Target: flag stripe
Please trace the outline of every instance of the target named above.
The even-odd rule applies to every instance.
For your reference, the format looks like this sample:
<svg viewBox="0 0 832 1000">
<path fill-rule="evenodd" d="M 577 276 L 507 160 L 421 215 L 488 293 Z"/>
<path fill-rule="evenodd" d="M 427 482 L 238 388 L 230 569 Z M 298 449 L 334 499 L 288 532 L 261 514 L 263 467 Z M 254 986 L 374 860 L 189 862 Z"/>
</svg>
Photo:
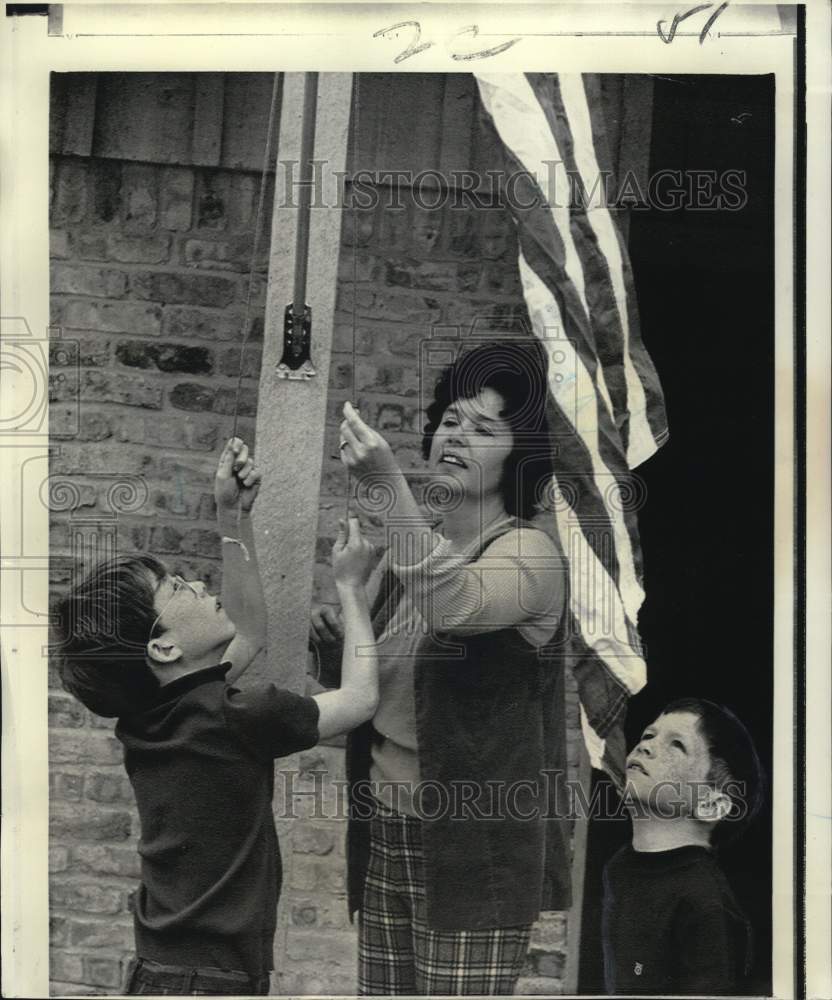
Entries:
<svg viewBox="0 0 832 1000">
<path fill-rule="evenodd" d="M 621 501 L 618 489 L 629 490 L 630 470 L 654 452 L 667 436 L 660 383 L 639 334 L 633 284 L 626 249 L 605 200 L 606 186 L 600 181 L 601 135 L 592 115 L 600 110 L 581 76 L 481 74 L 476 77 L 483 106 L 497 135 L 514 196 L 508 206 L 518 231 L 518 266 L 532 329 L 548 354 L 549 421 L 558 455 L 553 478 L 555 519 L 569 569 L 569 612 L 574 626 L 573 671 L 578 684 L 582 728 L 593 765 L 607 770 L 620 785 L 624 777 L 623 717 L 628 696 L 641 689 L 647 677 L 636 624 L 644 594 L 641 584 L 641 557 L 635 510 Z M 570 174 L 592 196 L 584 203 L 571 197 Z"/>
</svg>

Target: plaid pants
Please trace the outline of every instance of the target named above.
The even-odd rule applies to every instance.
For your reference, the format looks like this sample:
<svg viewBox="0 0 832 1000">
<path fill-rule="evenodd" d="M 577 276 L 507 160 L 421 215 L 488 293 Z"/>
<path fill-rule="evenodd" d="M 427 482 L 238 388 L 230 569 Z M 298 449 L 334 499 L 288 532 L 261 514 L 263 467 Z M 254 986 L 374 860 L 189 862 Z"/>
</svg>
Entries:
<svg viewBox="0 0 832 1000">
<path fill-rule="evenodd" d="M 359 995 L 511 995 L 520 973 L 529 943 L 531 925 L 466 931 L 431 930 L 427 925 L 420 820 L 383 809 L 371 822 L 371 853 L 359 925 Z"/>
</svg>

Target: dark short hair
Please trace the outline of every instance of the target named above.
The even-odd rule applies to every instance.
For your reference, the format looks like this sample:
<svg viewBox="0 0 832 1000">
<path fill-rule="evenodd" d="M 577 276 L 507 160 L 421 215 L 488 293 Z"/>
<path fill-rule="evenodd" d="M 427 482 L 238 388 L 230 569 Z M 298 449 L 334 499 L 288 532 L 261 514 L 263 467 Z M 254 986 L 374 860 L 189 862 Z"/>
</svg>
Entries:
<svg viewBox="0 0 832 1000">
<path fill-rule="evenodd" d="M 50 651 L 56 659 L 63 687 L 94 713 L 106 717 L 129 715 L 147 705 L 158 689 L 159 683 L 146 661 L 146 647 L 156 616 L 154 579 L 159 582 L 168 574 L 165 565 L 150 555 L 118 557 L 101 561 L 56 604 L 55 632 L 58 642 Z"/>
<path fill-rule="evenodd" d="M 711 761 L 707 781 L 731 799 L 731 810 L 728 816 L 714 827 L 711 837 L 714 846 L 721 846 L 737 839 L 758 814 L 762 806 L 765 793 L 765 774 L 752 739 L 744 724 L 726 707 L 700 698 L 681 698 L 673 701 L 662 709 L 661 715 L 683 712 L 692 714 L 698 718 L 698 728 L 707 745 Z"/>
<path fill-rule="evenodd" d="M 422 454 L 426 460 L 429 456 L 433 437 L 447 408 L 457 400 L 473 398 L 487 387 L 499 393 L 506 403 L 502 415 L 510 425 L 514 438 L 513 448 L 506 460 L 501 487 L 507 513 L 526 519 L 533 517 L 551 481 L 553 471 L 551 442 L 546 414 L 546 358 L 537 341 L 518 340 L 482 344 L 461 354 L 440 375 L 434 390 L 434 398 L 426 410 L 427 417 L 422 440 Z"/>
</svg>

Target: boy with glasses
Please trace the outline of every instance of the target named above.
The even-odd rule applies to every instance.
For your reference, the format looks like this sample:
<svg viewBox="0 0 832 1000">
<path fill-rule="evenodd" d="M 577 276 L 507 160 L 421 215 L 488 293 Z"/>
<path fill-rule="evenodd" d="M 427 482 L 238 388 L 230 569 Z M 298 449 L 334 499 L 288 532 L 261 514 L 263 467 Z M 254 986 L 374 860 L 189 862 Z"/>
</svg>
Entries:
<svg viewBox="0 0 832 1000">
<path fill-rule="evenodd" d="M 247 995 L 268 993 L 281 874 L 280 857 L 271 806 L 275 759 L 313 746 L 319 740 L 351 729 L 371 717 L 377 705 L 377 668 L 364 589 L 372 554 L 355 518 L 341 524 L 333 550 L 333 566 L 347 633 L 341 688 L 308 697 L 263 682 L 240 691 L 233 683 L 265 645 L 266 615 L 250 517 L 261 479 L 244 442 L 229 440 L 220 458 L 215 480 L 215 499 L 223 552 L 222 599 L 209 594 L 204 584 L 170 574 L 162 563 L 149 556 L 122 557 L 100 564 L 58 604 L 59 664 L 63 685 L 95 714 L 118 718 L 116 734 L 124 746 L 125 766 L 135 793 L 141 827 L 141 881 L 134 903 L 136 954 L 127 984 L 127 994 L 174 995 Z"/>
</svg>

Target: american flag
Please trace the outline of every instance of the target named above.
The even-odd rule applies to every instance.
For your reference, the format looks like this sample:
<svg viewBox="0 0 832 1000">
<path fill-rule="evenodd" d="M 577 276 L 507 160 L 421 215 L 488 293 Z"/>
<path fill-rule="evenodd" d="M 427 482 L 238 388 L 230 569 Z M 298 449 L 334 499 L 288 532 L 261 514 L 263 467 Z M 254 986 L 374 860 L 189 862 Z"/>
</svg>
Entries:
<svg viewBox="0 0 832 1000">
<path fill-rule="evenodd" d="M 638 613 L 644 598 L 636 509 L 639 505 L 639 482 L 630 472 L 666 442 L 668 433 L 659 379 L 640 337 L 633 281 L 626 247 L 606 201 L 600 164 L 608 163 L 598 78 L 576 74 L 475 74 L 483 110 L 492 123 L 505 158 L 504 169 L 512 179 L 506 203 L 517 229 L 522 287 L 532 326 L 548 355 L 549 416 L 558 451 L 552 485 L 557 528 L 568 562 L 572 648 L 569 654 L 579 693 L 582 729 L 592 765 L 606 771 L 621 788 L 624 781 L 625 748 L 623 729 L 627 700 L 646 684 L 646 667 L 637 630 Z"/>
</svg>

